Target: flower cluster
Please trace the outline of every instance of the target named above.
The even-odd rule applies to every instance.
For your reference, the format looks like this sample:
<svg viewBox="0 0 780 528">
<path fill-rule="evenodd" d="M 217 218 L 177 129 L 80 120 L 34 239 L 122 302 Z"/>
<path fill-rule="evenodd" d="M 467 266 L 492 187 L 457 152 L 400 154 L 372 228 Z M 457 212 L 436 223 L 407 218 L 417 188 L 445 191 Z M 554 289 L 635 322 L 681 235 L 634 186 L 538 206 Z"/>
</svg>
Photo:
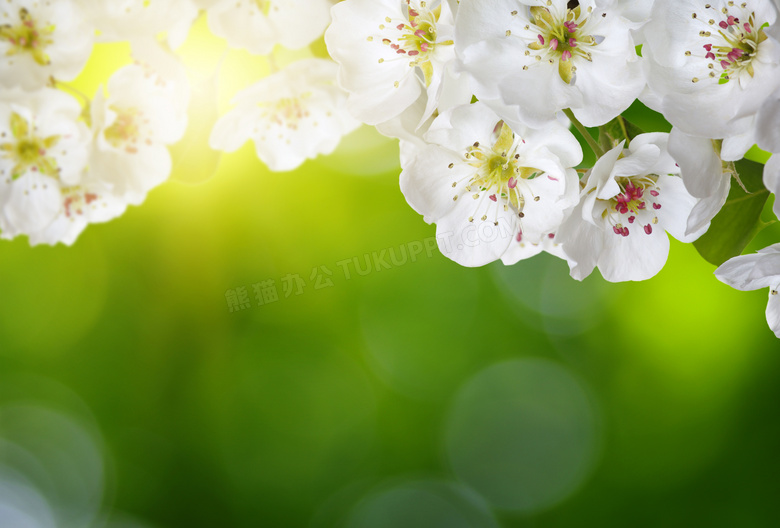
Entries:
<svg viewBox="0 0 780 528">
<path fill-rule="evenodd" d="M 74 79 L 87 64 L 98 28 L 107 28 L 100 38 L 111 39 L 114 34 L 107 29 L 111 14 L 100 11 L 108 5 L 102 2 L 94 6 L 74 0 L 43 2 L 28 0 L 9 0 L 0 7 L 3 25 L 0 29 L 0 83 L 3 87 L 0 106 L 0 237 L 7 239 L 26 234 L 32 244 L 72 244 L 88 224 L 108 221 L 122 214 L 128 205 L 141 203 L 151 189 L 166 179 L 171 169 L 171 160 L 167 146 L 181 139 L 187 124 L 188 89 L 184 69 L 161 48 L 138 47 L 145 50 L 134 63 L 115 72 L 102 89 L 90 100 L 64 83 Z"/>
<path fill-rule="evenodd" d="M 211 148 L 231 153 L 250 139 L 254 141 L 257 155 L 272 171 L 289 171 L 298 167 L 307 159 L 333 152 L 343 136 L 355 130 L 361 123 L 346 110 L 347 94 L 337 84 L 338 67 L 331 59 L 311 57 L 299 60 L 279 68 L 271 54 L 272 74 L 239 92 L 234 99 L 234 107 L 216 123 L 210 138 Z M 258 55 L 270 55 L 277 45 L 292 49 L 305 47 L 322 36 L 330 21 L 331 0 L 206 0 L 209 27 L 214 34 L 225 38 L 230 46 Z"/>
<path fill-rule="evenodd" d="M 311 158 L 334 151 L 342 137 L 364 123 L 400 141 L 400 186 L 410 206 L 436 227 L 441 253 L 464 266 L 481 266 L 497 260 L 510 265 L 545 251 L 567 261 L 573 278 L 583 280 L 597 268 L 607 281 L 647 280 L 667 263 L 671 236 L 685 243 L 698 241 L 728 208 L 730 194 L 745 187 L 737 168 L 752 146 L 773 155 L 764 167 L 762 194 L 780 189 L 780 31 L 777 3 L 771 0 L 126 0 L 117 3 L 94 0 L 9 0 L 0 5 L 0 236 L 27 235 L 32 243 L 72 243 L 87 224 L 112 219 L 168 178 L 173 166 L 168 147 L 184 137 L 190 98 L 187 74 L 173 51 L 184 42 L 196 17 L 204 15 L 212 32 L 233 48 L 268 57 L 271 74 L 237 93 L 233 107 L 216 122 L 209 138 L 212 149 L 231 152 L 253 139 L 258 158 L 274 171 L 290 171 Z M 94 42 L 130 40 L 137 62 L 116 72 L 93 99 L 76 100 L 67 84 L 84 68 Z M 751 257 L 736 257 L 748 243 L 719 261 L 718 278 L 740 289 L 769 286 L 776 301 L 780 271 L 775 245 Z M 638 100 L 671 123 L 671 132 L 643 131 L 623 116 Z M 311 52 L 293 63 L 279 64 L 277 50 L 305 48 L 323 36 L 330 58 Z M 776 303 L 770 303 L 769 324 L 780 335 Z"/>
<path fill-rule="evenodd" d="M 769 152 L 780 152 L 780 134 L 775 123 L 780 111 L 780 38 L 777 7 L 771 0 L 460 0 L 345 0 L 332 8 L 333 23 L 325 34 L 329 52 L 340 65 L 339 82 L 349 94 L 347 106 L 356 118 L 401 141 L 401 188 L 408 202 L 428 223 L 436 223 L 440 249 L 445 255 L 464 266 L 481 266 L 500 259 L 508 265 L 546 250 L 568 261 L 572 276 L 581 281 L 597 268 L 608 281 L 646 280 L 658 274 L 668 258 L 671 236 L 688 243 L 701 238 L 727 201 L 732 179 L 739 177 L 734 164 L 755 144 Z M 740 257 L 718 269 L 718 278 L 743 289 L 772 286 L 773 300 L 780 285 L 780 266 L 774 246 L 754 257 Z M 637 99 L 672 123 L 672 133 L 644 133 L 621 116 Z M 763 182 L 773 194 L 780 189 L 780 155 L 767 162 Z M 594 151 L 595 165 L 583 167 L 581 143 Z M 772 329 L 780 336 L 776 306 L 767 313 Z M 581 144 L 569 128 L 576 127 Z"/>
<path fill-rule="evenodd" d="M 0 167 L 0 238 L 11 239 L 24 234 L 32 244 L 73 244 L 88 224 L 108 221 L 123 214 L 129 205 L 141 205 L 149 192 L 169 178 L 173 165 L 169 147 L 184 138 L 191 98 L 187 71 L 173 50 L 183 44 L 195 19 L 204 11 L 211 30 L 234 47 L 265 55 L 279 45 L 300 49 L 320 37 L 330 21 L 331 0 L 128 0 L 116 3 L 99 0 L 8 0 L 0 6 Z M 336 85 L 337 65 L 328 59 L 301 59 L 241 92 L 236 98 L 237 107 L 215 124 L 211 142 L 216 150 L 235 150 L 250 137 L 256 141 L 258 156 L 273 170 L 291 170 L 313 156 L 333 151 L 342 136 L 361 124 L 345 110 L 347 94 Z M 90 98 L 69 85 L 86 66 L 95 42 L 130 41 L 135 62 L 114 72 L 104 87 Z"/>
</svg>

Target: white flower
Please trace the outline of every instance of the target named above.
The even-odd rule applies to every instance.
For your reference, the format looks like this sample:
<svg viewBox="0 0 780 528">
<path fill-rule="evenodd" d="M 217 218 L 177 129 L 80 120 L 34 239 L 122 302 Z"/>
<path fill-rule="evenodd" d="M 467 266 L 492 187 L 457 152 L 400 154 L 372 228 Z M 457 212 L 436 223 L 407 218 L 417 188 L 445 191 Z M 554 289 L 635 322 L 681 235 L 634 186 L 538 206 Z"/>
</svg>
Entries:
<svg viewBox="0 0 780 528">
<path fill-rule="evenodd" d="M 19 90 L 11 90 L 0 95 L 0 204 L 2 208 L 0 222 L 3 238 L 12 238 L 20 234 L 27 234 L 45 229 L 54 219 L 61 209 L 60 186 L 76 184 L 86 166 L 88 157 L 88 133 L 84 125 L 78 122 L 81 110 L 77 102 L 68 95 L 53 89 L 44 89 L 29 94 Z"/>
<path fill-rule="evenodd" d="M 28 90 L 43 88 L 53 76 L 56 80 L 69 81 L 75 78 L 86 64 L 91 52 L 93 40 L 90 27 L 84 24 L 85 15 L 79 4 L 72 0 L 43 1 L 31 0 L 6 0 L 0 4 L 0 84 L 8 88 L 18 86 Z"/>
<path fill-rule="evenodd" d="M 780 244 L 774 244 L 752 255 L 744 255 L 733 258 L 722 265 L 715 272 L 716 277 L 721 281 L 736 289 L 743 291 L 750 291 L 770 287 L 770 292 L 766 312 L 767 321 L 770 328 L 780 339 L 780 289 Z"/>
<path fill-rule="evenodd" d="M 473 80 L 475 95 L 482 100 L 500 99 L 506 104 L 518 106 L 524 120 L 533 125 L 539 125 L 552 120 L 558 111 L 571 108 L 577 118 L 587 126 L 599 126 L 616 117 L 632 103 L 646 84 L 630 30 L 641 26 L 623 17 L 615 1 L 582 0 L 575 9 L 568 9 L 566 0 L 474 0 L 460 5 L 456 29 L 456 48 L 464 70 L 470 73 Z"/>
<path fill-rule="evenodd" d="M 689 236 L 685 235 L 687 220 L 697 200 L 686 191 L 674 160 L 667 152 L 668 134 L 655 133 L 639 135 L 631 141 L 629 149 L 625 149 L 622 143 L 599 159 L 589 174 L 577 205 L 558 231 L 557 237 L 570 261 L 571 276 L 582 281 L 597 266 L 605 279 L 612 282 L 649 279 L 658 273 L 666 262 L 670 246 L 667 232 L 682 242 L 691 242 L 703 233 L 707 227 Z"/>
<path fill-rule="evenodd" d="M 108 41 L 134 40 L 138 38 L 153 37 L 167 31 L 171 47 L 176 48 L 184 42 L 191 26 L 198 14 L 198 5 L 192 0 L 80 0 L 87 5 L 92 16 L 92 22 L 100 30 L 102 39 Z"/>
<path fill-rule="evenodd" d="M 727 199 L 731 186 L 732 171 L 725 167 L 719 153 L 720 148 L 719 141 L 689 135 L 674 127 L 669 136 L 668 149 L 670 153 L 680 167 L 680 174 L 687 190 L 694 197 L 700 199 L 693 209 L 689 218 L 685 234 L 689 235 L 704 229 L 722 208 Z"/>
<path fill-rule="evenodd" d="M 427 93 L 426 108 L 421 121 L 431 116 L 438 105 L 442 92 L 449 89 L 444 81 L 444 72 L 452 66 L 455 57 L 453 44 L 454 18 L 449 2 L 413 0 L 346 0 L 335 5 L 332 10 L 333 22 L 324 35 L 330 54 L 340 65 L 339 82 L 349 93 L 348 107 L 354 116 L 367 124 L 376 125 L 397 117 L 417 101 L 423 92 Z"/>
<path fill-rule="evenodd" d="M 68 95 L 53 89 L 44 89 L 33 93 L 11 90 L 0 96 L 0 227 L 3 239 L 11 239 L 19 235 L 28 235 L 31 244 L 64 242 L 71 245 L 88 223 L 108 220 L 122 213 L 124 209 L 98 182 L 91 181 L 87 174 L 89 134 L 85 125 L 79 121 L 81 109 L 78 103 Z"/>
<path fill-rule="evenodd" d="M 89 172 L 85 172 L 82 182 L 78 185 L 62 187 L 60 193 L 61 209 L 54 219 L 45 229 L 29 233 L 29 240 L 31 245 L 44 244 L 54 245 L 60 243 L 71 246 L 89 224 L 101 223 L 109 221 L 122 215 L 127 207 L 127 203 L 120 198 L 112 194 L 110 188 L 102 182 L 94 180 L 95 175 Z"/>
<path fill-rule="evenodd" d="M 764 168 L 763 179 L 765 187 L 776 196 L 773 207 L 774 214 L 780 219 L 780 198 L 777 197 L 780 195 L 780 155 L 776 154 L 769 159 Z"/>
<path fill-rule="evenodd" d="M 92 104 L 92 125 L 95 136 L 95 145 L 91 161 L 91 170 L 103 181 L 110 185 L 113 193 L 123 201 L 136 205 L 142 203 L 149 191 L 167 179 L 171 170 L 171 158 L 167 146 L 176 142 L 183 136 L 187 122 L 187 115 L 181 110 L 180 99 L 182 91 L 176 84 L 157 74 L 147 66 L 134 64 L 118 70 L 108 81 L 108 97 L 99 91 Z"/>
<path fill-rule="evenodd" d="M 648 105 L 661 112 L 674 125 L 686 133 L 711 138 L 725 138 L 722 154 L 724 160 L 738 160 L 754 142 L 756 114 L 763 102 L 780 84 L 780 48 L 777 41 L 766 32 L 766 25 L 774 25 L 778 14 L 770 0 L 749 0 L 742 2 L 721 0 L 656 0 L 652 12 L 652 20 L 643 28 L 648 44 L 642 51 L 648 62 L 648 83 L 654 95 L 641 97 Z"/>
<path fill-rule="evenodd" d="M 331 0 L 221 0 L 208 10 L 208 20 L 211 31 L 218 36 L 225 38 L 231 46 L 244 49 L 254 54 L 263 55 L 270 53 L 276 44 L 280 44 L 289 49 L 298 49 L 306 46 L 322 35 L 330 21 Z"/>
<path fill-rule="evenodd" d="M 581 161 L 582 151 L 576 140 L 568 130 L 554 122 L 544 129 L 520 128 L 513 130 L 482 102 L 458 107 L 438 116 L 425 136 L 428 145 L 422 147 L 415 145 L 412 154 L 405 157 L 401 179 L 401 189 L 410 205 L 429 223 L 436 223 L 440 250 L 445 256 L 465 266 L 480 266 L 501 258 L 519 233 L 530 244 L 540 244 L 547 234 L 556 230 L 563 218 L 563 211 L 576 202 L 577 176 L 572 167 Z"/>
<path fill-rule="evenodd" d="M 258 157 L 274 171 L 287 171 L 296 168 L 307 159 L 333 152 L 343 136 L 357 128 L 360 124 L 345 110 L 346 94 L 335 83 L 338 67 L 333 61 L 322 59 L 307 59 L 296 62 L 240 92 L 234 100 L 236 107 L 218 121 L 209 140 L 212 148 L 229 152 L 235 151 L 249 139 L 253 139 Z"/>
</svg>

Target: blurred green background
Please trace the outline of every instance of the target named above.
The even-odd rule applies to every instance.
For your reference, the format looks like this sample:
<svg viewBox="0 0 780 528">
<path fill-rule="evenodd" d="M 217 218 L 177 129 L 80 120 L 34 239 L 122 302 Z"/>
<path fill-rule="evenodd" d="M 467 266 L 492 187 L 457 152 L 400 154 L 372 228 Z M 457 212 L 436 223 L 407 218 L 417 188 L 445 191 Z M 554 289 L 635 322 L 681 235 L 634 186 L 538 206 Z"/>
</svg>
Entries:
<svg viewBox="0 0 780 528">
<path fill-rule="evenodd" d="M 26 239 L 1 243 L 0 252 L 0 499 L 20 482 L 46 499 L 58 526 L 172 527 L 507 527 L 655 526 L 764 527 L 780 525 L 780 420 L 780 347 L 763 318 L 767 291 L 740 293 L 718 282 L 693 247 L 674 243 L 667 266 L 653 281 L 615 285 L 594 276 L 580 284 L 569 278 L 566 263 L 544 255 L 508 268 L 500 264 L 467 270 L 424 248 L 435 229 L 409 208 L 398 188 L 398 145 L 365 127 L 344 140 L 339 150 L 289 173 L 272 174 L 255 157 L 252 145 L 220 158 L 205 148 L 208 129 L 194 126 L 189 150 L 179 148 L 173 180 L 151 193 L 145 204 L 108 224 L 89 227 L 73 248 L 29 247 Z M 221 64 L 220 110 L 238 88 L 267 73 L 265 62 L 224 48 L 200 34 L 182 52 L 206 86 L 215 65 Z M 128 55 L 126 45 L 99 45 L 78 86 L 92 93 Z M 361 273 L 376 252 L 394 249 L 397 265 Z M 254 286 L 274 281 L 279 300 L 259 304 Z M 780 239 L 777 226 L 762 233 L 749 252 Z"/>
</svg>

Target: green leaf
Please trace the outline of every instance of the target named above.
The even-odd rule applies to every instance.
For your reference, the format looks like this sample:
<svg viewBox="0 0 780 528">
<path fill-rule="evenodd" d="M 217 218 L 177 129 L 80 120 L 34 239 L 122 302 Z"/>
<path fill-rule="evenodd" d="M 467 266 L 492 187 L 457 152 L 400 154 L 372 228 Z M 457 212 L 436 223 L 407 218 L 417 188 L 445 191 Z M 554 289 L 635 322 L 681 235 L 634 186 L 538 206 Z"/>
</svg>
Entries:
<svg viewBox="0 0 780 528">
<path fill-rule="evenodd" d="M 617 146 L 621 141 L 625 140 L 628 147 L 631 140 L 644 132 L 644 131 L 621 116 L 619 116 L 603 126 L 599 127 L 599 142 L 606 151 L 610 150 Z"/>
<path fill-rule="evenodd" d="M 749 160 L 743 160 L 736 163 L 736 167 L 740 180 L 748 192 L 746 192 L 738 182 L 733 181 L 729 195 L 723 208 L 713 220 L 707 233 L 697 240 L 694 245 L 703 258 L 712 264 L 719 266 L 731 258 L 738 256 L 758 233 L 768 225 L 761 221 L 761 215 L 770 193 L 763 185 L 763 165 Z"/>
</svg>

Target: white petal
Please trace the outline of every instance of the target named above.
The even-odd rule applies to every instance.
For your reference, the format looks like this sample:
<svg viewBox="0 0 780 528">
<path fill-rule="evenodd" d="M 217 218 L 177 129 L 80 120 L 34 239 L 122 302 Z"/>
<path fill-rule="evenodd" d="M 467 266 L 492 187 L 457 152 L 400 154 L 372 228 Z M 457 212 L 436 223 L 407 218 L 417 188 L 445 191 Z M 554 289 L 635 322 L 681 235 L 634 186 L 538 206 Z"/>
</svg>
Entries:
<svg viewBox="0 0 780 528">
<path fill-rule="evenodd" d="M 780 282 L 780 253 L 776 252 L 769 253 L 759 253 L 734 257 L 719 267 L 715 272 L 716 277 L 723 282 L 738 290 L 747 291 L 761 289 L 767 287 L 777 287 Z"/>
<path fill-rule="evenodd" d="M 424 137 L 427 142 L 439 144 L 456 151 L 464 151 L 476 141 L 485 144 L 490 142 L 495 128 L 500 119 L 488 106 L 483 103 L 479 102 L 474 104 L 460 106 L 444 113 L 434 120 Z"/>
<path fill-rule="evenodd" d="M 604 246 L 604 236 L 602 230 L 590 223 L 581 220 L 582 212 L 582 205 L 578 205 L 558 231 L 557 238 L 568 258 L 571 276 L 577 280 L 582 280 L 591 274 L 597 263 Z"/>
<path fill-rule="evenodd" d="M 456 205 L 453 198 L 457 193 L 451 184 L 471 175 L 474 171 L 470 166 L 463 163 L 461 158 L 454 152 L 435 145 L 430 145 L 420 150 L 419 154 L 410 161 L 409 165 L 405 166 L 400 177 L 400 188 L 410 206 L 417 212 L 423 215 L 426 222 L 431 223 L 436 222 L 450 212 Z M 454 164 L 453 170 L 448 168 L 450 162 Z M 464 196 L 462 200 L 467 200 L 469 196 Z"/>
<path fill-rule="evenodd" d="M 681 242 L 690 243 L 694 241 L 707 231 L 709 227 L 708 223 L 691 233 L 687 232 L 690 217 L 694 208 L 698 204 L 699 200 L 690 195 L 685 187 L 681 178 L 676 176 L 659 175 L 658 186 L 661 192 L 660 201 L 662 209 L 658 211 L 659 226 Z"/>
<path fill-rule="evenodd" d="M 604 249 L 598 259 L 598 267 L 604 278 L 609 282 L 638 281 L 650 279 L 660 272 L 667 260 L 670 245 L 668 235 L 661 229 L 656 229 L 649 235 L 636 230 L 626 237 L 621 236 L 611 233 L 604 233 Z M 564 250 L 568 251 L 568 247 L 564 246 Z"/>
<path fill-rule="evenodd" d="M 617 176 L 631 176 L 651 173 L 650 168 L 656 164 L 660 157 L 661 151 L 659 147 L 653 144 L 648 143 L 634 148 L 629 156 L 620 159 L 615 162 L 613 174 Z"/>
<path fill-rule="evenodd" d="M 598 159 L 593 169 L 589 173 L 585 190 L 596 189 L 594 196 L 604 200 L 609 199 L 620 193 L 620 189 L 614 178 L 616 174 L 615 168 L 619 157 L 622 156 L 624 148 L 624 142 L 621 143 Z"/>
<path fill-rule="evenodd" d="M 505 253 L 501 256 L 501 260 L 504 265 L 513 265 L 522 260 L 525 260 L 537 255 L 544 251 L 544 246 L 540 243 L 532 243 L 526 242 L 522 241 L 515 241 L 510 244 Z"/>
<path fill-rule="evenodd" d="M 746 132 L 723 139 L 721 151 L 721 158 L 725 161 L 737 161 L 743 158 L 747 152 L 756 142 L 756 134 L 755 127 L 751 126 Z"/>
<path fill-rule="evenodd" d="M 94 151 L 92 159 L 91 168 L 100 180 L 111 187 L 113 194 L 129 204 L 140 205 L 145 199 L 148 192 L 155 187 L 166 181 L 170 174 L 172 166 L 171 156 L 167 148 L 163 144 L 141 145 L 135 153 L 111 150 L 107 151 Z"/>
<path fill-rule="evenodd" d="M 730 189 L 731 176 L 723 171 L 721 161 L 715 150 L 711 139 L 689 136 L 677 128 L 673 128 L 669 138 L 669 150 L 679 165 L 683 181 L 690 194 L 701 199 L 691 212 L 686 231 L 686 235 L 690 235 L 703 229 L 721 209 L 725 203 Z"/>
<path fill-rule="evenodd" d="M 765 166 L 763 174 L 763 179 L 765 187 L 772 193 L 775 195 L 773 209 L 776 216 L 780 218 L 780 197 L 780 155 L 773 155 L 768 161 Z"/>
<path fill-rule="evenodd" d="M 469 216 L 473 214 L 474 205 L 467 200 L 459 200 L 448 215 L 438 220 L 437 225 L 437 237 L 440 241 L 439 248 L 444 255 L 461 265 L 468 267 L 477 267 L 485 265 L 497 260 L 503 255 L 514 238 L 517 223 L 514 214 L 499 213 L 498 221 L 499 225 L 495 226 L 492 221 L 472 222 L 468 221 Z M 449 242 L 442 245 L 441 240 L 445 240 Z"/>
<path fill-rule="evenodd" d="M 780 129 L 777 125 L 780 120 L 780 90 L 776 90 L 765 102 L 757 116 L 757 128 L 756 126 L 757 142 L 761 148 L 770 152 L 780 152 Z"/>
<path fill-rule="evenodd" d="M 575 115 L 586 127 L 595 127 L 600 126 L 610 121 L 619 115 L 631 105 L 644 89 L 646 82 L 641 64 L 638 60 L 631 62 L 626 62 L 626 53 L 621 53 L 615 56 L 601 55 L 594 55 L 594 62 L 578 67 L 576 78 L 576 86 L 582 94 L 583 101 L 582 106 L 571 106 Z M 609 93 L 609 97 L 604 96 Z"/>
<path fill-rule="evenodd" d="M 56 217 L 61 210 L 60 187 L 56 179 L 38 173 L 28 172 L 6 186 L 0 193 L 5 197 L 0 215 L 1 228 L 4 234 L 16 235 L 33 233 L 45 229 Z"/>
<path fill-rule="evenodd" d="M 770 292 L 768 303 L 767 302 L 766 315 L 767 321 L 770 328 L 779 339 L 780 337 L 780 294 L 773 294 Z"/>
<path fill-rule="evenodd" d="M 253 136 L 253 132 L 260 118 L 260 111 L 256 108 L 238 107 L 225 115 L 218 120 L 211 132 L 209 143 L 212 149 L 228 152 L 233 152 L 237 150 L 247 141 Z"/>
<path fill-rule="evenodd" d="M 427 92 L 422 92 L 421 95 L 415 103 L 411 105 L 397 116 L 385 122 L 376 125 L 377 131 L 386 136 L 399 139 L 403 142 L 412 142 L 420 146 L 424 146 L 425 142 L 423 136 L 429 128 L 433 118 L 430 118 L 423 123 L 421 123 L 423 116 L 426 111 L 428 96 Z"/>
<path fill-rule="evenodd" d="M 178 44 L 182 39 L 182 35 L 186 30 L 179 25 L 186 23 L 187 28 L 197 15 L 198 7 L 190 0 L 174 0 L 143 2 L 137 1 L 81 0 L 93 14 L 93 22 L 101 32 L 101 40 L 108 41 L 115 41 L 132 40 L 139 37 L 152 37 L 164 32 L 174 31 L 175 35 L 172 44 Z"/>
</svg>

